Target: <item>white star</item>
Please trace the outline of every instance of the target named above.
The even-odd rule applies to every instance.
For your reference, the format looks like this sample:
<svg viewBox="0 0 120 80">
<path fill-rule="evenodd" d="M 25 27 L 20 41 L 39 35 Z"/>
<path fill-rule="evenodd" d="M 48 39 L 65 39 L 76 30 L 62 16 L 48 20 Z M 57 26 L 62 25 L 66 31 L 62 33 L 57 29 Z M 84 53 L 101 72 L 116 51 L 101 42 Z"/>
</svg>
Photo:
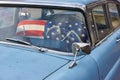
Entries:
<svg viewBox="0 0 120 80">
<path fill-rule="evenodd" d="M 83 28 L 86 29 L 86 27 Z"/>
<path fill-rule="evenodd" d="M 101 29 L 101 33 L 104 33 L 103 29 L 102 31 Z"/>
<path fill-rule="evenodd" d="M 69 25 L 69 27 L 72 27 L 72 25 Z"/>
<path fill-rule="evenodd" d="M 75 23 L 75 26 L 78 26 L 78 23 Z"/>
<path fill-rule="evenodd" d="M 55 35 L 55 33 L 53 32 L 50 34 Z"/>
<path fill-rule="evenodd" d="M 70 39 L 73 41 L 76 39 L 72 38 Z"/>
<path fill-rule="evenodd" d="M 55 27 L 55 25 L 52 25 L 52 27 Z"/>
<path fill-rule="evenodd" d="M 78 28 L 78 31 L 81 31 L 81 28 Z"/>
<path fill-rule="evenodd" d="M 63 23 L 59 23 L 57 24 L 61 26 L 62 24 Z"/>
<path fill-rule="evenodd" d="M 94 28 L 94 25 L 91 26 Z"/>
<path fill-rule="evenodd" d="M 64 35 L 60 35 L 63 37 L 64 39 Z"/>
<path fill-rule="evenodd" d="M 60 32 L 59 28 L 58 30 L 57 28 L 57 32 Z"/>
<path fill-rule="evenodd" d="M 85 34 L 80 35 L 83 37 L 85 37 Z"/>
<path fill-rule="evenodd" d="M 52 24 L 52 21 L 49 21 L 49 24 Z"/>
<path fill-rule="evenodd" d="M 56 39 L 57 40 L 59 40 L 58 36 Z"/>
<path fill-rule="evenodd" d="M 50 38 L 50 36 L 47 36 L 47 38 Z"/>
<path fill-rule="evenodd" d="M 48 27 L 47 30 L 50 30 Z"/>
<path fill-rule="evenodd" d="M 69 43 L 69 40 L 66 40 L 66 43 Z"/>
</svg>

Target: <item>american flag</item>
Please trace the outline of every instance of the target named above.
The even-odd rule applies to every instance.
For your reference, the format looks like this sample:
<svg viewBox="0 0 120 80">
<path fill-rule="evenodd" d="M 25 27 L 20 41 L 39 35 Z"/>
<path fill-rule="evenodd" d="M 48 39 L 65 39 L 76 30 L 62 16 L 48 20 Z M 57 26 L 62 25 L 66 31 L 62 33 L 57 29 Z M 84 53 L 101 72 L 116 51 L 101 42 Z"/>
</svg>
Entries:
<svg viewBox="0 0 120 80">
<path fill-rule="evenodd" d="M 88 36 L 87 36 L 87 30 L 86 30 L 86 27 L 82 25 L 83 24 L 82 21 L 77 18 L 76 20 L 76 17 L 74 15 L 73 16 L 72 15 L 64 15 L 62 14 L 62 15 L 56 15 L 56 16 L 52 16 L 49 20 L 46 21 L 45 20 L 24 20 L 20 22 L 18 25 L 18 30 L 17 30 L 17 34 L 19 34 L 19 35 L 32 36 L 32 37 L 30 37 L 31 42 L 33 45 L 36 45 L 36 46 L 42 46 L 42 47 L 46 47 L 51 49 L 60 50 L 60 51 L 67 51 L 67 52 L 71 52 L 72 51 L 72 44 L 73 42 L 81 42 L 82 40 L 83 42 L 87 42 L 88 39 Z M 35 38 L 37 36 L 37 37 L 40 37 L 40 38 Z M 44 37 L 41 39 L 41 37 Z M 33 39 L 32 37 L 34 37 Z"/>
<path fill-rule="evenodd" d="M 22 20 L 24 21 L 20 21 L 18 25 L 16 33 L 18 34 L 16 35 L 23 36 L 34 37 L 38 37 L 42 38 L 43 36 L 44 29 L 46 22 L 45 20 Z"/>
<path fill-rule="evenodd" d="M 84 40 L 82 39 L 87 40 L 88 40 L 86 34 L 87 34 L 86 29 L 86 27 L 84 26 L 82 26 L 82 22 L 78 19 L 75 18 L 77 17 L 70 15 L 65 15 L 61 14 L 63 15 L 57 15 L 53 17 L 52 18 L 52 19 L 47 21 L 45 28 L 44 35 L 44 39 L 50 41 L 48 40 L 52 40 L 49 44 L 51 48 L 53 44 L 53 48 L 58 48 L 60 50 L 64 51 L 68 51 L 68 52 L 72 50 L 72 43 L 75 42 L 80 42 Z"/>
</svg>

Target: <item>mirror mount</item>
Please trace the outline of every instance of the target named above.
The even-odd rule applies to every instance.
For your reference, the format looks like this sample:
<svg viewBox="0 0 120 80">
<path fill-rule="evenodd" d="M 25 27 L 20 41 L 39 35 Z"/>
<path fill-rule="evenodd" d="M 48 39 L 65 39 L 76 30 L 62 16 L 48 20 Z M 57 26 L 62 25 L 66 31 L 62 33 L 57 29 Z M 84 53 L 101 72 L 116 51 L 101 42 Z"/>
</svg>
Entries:
<svg viewBox="0 0 120 80">
<path fill-rule="evenodd" d="M 76 63 L 78 52 L 80 56 L 81 55 L 83 55 L 79 53 L 86 52 L 84 53 L 89 54 L 91 50 L 90 45 L 87 43 L 78 43 L 76 42 L 72 44 L 72 51 L 74 55 L 74 58 L 73 63 L 68 67 L 71 68 L 72 68 L 78 64 Z"/>
</svg>

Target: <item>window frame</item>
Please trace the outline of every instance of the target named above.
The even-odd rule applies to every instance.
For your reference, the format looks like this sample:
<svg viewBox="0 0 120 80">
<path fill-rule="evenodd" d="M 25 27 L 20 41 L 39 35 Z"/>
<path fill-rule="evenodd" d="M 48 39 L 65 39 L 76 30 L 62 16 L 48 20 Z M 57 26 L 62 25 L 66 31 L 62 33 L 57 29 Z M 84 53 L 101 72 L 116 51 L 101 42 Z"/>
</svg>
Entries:
<svg viewBox="0 0 120 80">
<path fill-rule="evenodd" d="M 109 20 L 110 14 L 108 8 L 108 3 L 113 3 L 117 5 L 117 9 L 118 7 L 119 9 L 118 8 L 119 16 L 120 16 L 120 5 L 118 1 L 102 1 L 98 3 L 92 3 L 88 5 L 87 6 L 87 11 L 88 9 L 87 14 L 88 18 L 87 16 L 88 20 L 87 18 L 88 24 L 89 25 L 91 25 L 90 21 L 89 14 L 92 10 L 94 8 L 98 6 L 104 6 L 104 8 L 106 19 L 106 26 L 107 24 L 109 28 L 110 26 L 109 32 L 110 30 L 109 34 L 108 34 L 101 40 L 97 39 L 99 40 L 95 40 L 94 34 L 93 34 L 91 26 L 88 26 L 88 27 L 90 31 L 90 35 L 92 44 L 91 43 L 92 47 L 91 45 L 92 49 L 93 49 L 98 46 L 103 42 L 111 35 L 112 35 L 114 30 L 112 28 L 112 24 L 110 18 Z M 120 28 L 119 26 L 118 28 Z M 96 27 L 96 26 L 95 25 L 95 27 Z"/>
<path fill-rule="evenodd" d="M 95 32 L 96 32 L 97 39 L 96 40 L 94 40 L 94 45 L 95 45 L 100 42 L 102 39 L 101 40 L 98 32 L 97 25 L 96 25 L 95 17 L 94 16 L 93 9 L 100 6 L 103 8 L 103 11 L 104 11 L 104 16 L 105 16 L 105 22 L 108 28 L 109 27 L 109 31 L 111 27 L 109 26 L 109 22 L 107 18 L 107 15 L 108 15 L 107 11 L 106 11 L 106 5 L 105 4 L 102 4 L 102 5 L 98 5 L 92 8 L 91 9 L 89 12 L 91 12 L 92 15 L 91 16 L 92 19 L 93 19 L 93 25 L 94 25 L 96 31 Z M 90 25 L 92 24 L 90 23 Z M 95 35 L 93 34 L 93 36 Z M 89 21 L 90 22 L 90 20 Z M 103 38 L 103 39 L 105 39 Z M 91 26 L 92 27 L 92 26 Z M 92 29 L 91 30 L 92 30 Z M 95 38 L 95 37 L 94 37 Z"/>
<path fill-rule="evenodd" d="M 118 25 L 116 28 L 113 28 L 112 20 L 110 10 L 109 11 L 110 7 L 109 9 L 109 4 L 113 4 L 116 5 L 117 10 L 118 12 L 119 18 L 120 20 L 120 5 L 118 3 L 114 2 L 109 2 L 107 3 L 109 16 L 111 18 L 109 18 L 111 25 L 110 23 L 112 30 L 112 32 L 118 29 L 120 26 L 120 25 L 119 23 L 119 27 Z"/>
</svg>

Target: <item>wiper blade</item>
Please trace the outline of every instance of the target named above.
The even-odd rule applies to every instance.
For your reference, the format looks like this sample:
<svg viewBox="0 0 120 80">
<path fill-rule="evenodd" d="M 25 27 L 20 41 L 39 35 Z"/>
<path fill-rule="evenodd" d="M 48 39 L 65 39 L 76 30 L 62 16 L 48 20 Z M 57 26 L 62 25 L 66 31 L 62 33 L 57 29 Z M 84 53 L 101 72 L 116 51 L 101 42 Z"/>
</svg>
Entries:
<svg viewBox="0 0 120 80">
<path fill-rule="evenodd" d="M 17 43 L 26 45 L 30 46 L 35 49 L 36 49 L 41 52 L 46 52 L 47 50 L 41 48 L 33 45 L 28 42 L 22 40 L 11 38 L 6 38 L 6 40 L 11 41 Z"/>
<path fill-rule="evenodd" d="M 27 42 L 20 40 L 12 38 L 6 38 L 6 40 L 14 42 L 21 44 L 27 45 L 31 46 L 31 44 Z"/>
</svg>

